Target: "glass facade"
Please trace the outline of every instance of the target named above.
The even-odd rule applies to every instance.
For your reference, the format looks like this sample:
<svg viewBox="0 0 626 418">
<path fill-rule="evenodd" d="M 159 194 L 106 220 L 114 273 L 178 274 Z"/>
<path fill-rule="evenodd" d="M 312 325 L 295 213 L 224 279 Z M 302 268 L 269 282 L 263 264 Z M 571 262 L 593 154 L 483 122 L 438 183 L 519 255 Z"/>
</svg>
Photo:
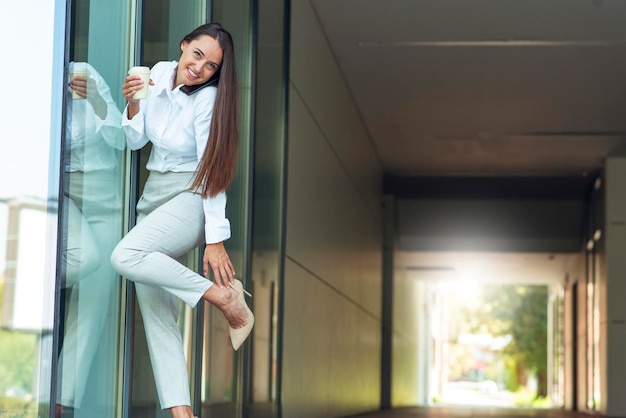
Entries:
<svg viewBox="0 0 626 418">
<path fill-rule="evenodd" d="M 64 97 L 65 123 L 63 155 L 60 246 L 60 274 L 58 280 L 61 298 L 58 307 L 61 317 L 56 384 L 55 407 L 61 416 L 90 417 L 114 416 L 117 404 L 118 358 L 120 344 L 119 323 L 123 314 L 122 283 L 109 260 L 113 249 L 122 237 L 124 221 L 124 177 L 125 138 L 121 128 L 121 112 L 125 103 L 119 87 L 123 80 L 129 53 L 126 32 L 131 16 L 126 0 L 107 1 L 99 0 L 76 0 L 71 3 L 69 22 L 69 43 L 67 70 L 67 86 Z"/>
<path fill-rule="evenodd" d="M 255 112 L 254 189 L 251 273 L 255 295 L 255 311 L 258 319 L 255 328 L 250 382 L 251 386 L 250 395 L 252 407 L 251 416 L 258 417 L 280 416 L 280 383 L 279 378 L 281 369 L 280 356 L 281 338 L 278 320 L 281 316 L 284 269 L 284 250 L 286 174 L 286 126 L 275 121 L 287 120 L 287 92 L 288 68 L 287 41 L 289 13 L 284 0 L 259 2 L 257 10 L 257 52 Z"/>
<path fill-rule="evenodd" d="M 250 370 L 252 387 L 250 395 L 252 401 L 254 416 L 280 416 L 280 362 L 281 298 L 283 286 L 284 268 L 285 195 L 287 142 L 286 137 L 286 126 L 281 122 L 287 119 L 287 86 L 289 57 L 286 41 L 289 28 L 287 24 L 289 12 L 284 0 L 260 1 L 257 10 L 257 36 L 258 42 L 256 74 L 254 172 L 254 200 L 252 246 L 252 283 L 256 294 L 255 311 L 259 321 L 255 328 L 253 357 Z"/>
<path fill-rule="evenodd" d="M 165 0 L 137 3 L 136 46 L 132 64 L 151 67 L 160 61 L 170 61 L 179 59 L 181 39 L 193 29 L 206 21 L 209 14 L 207 2 L 203 0 L 192 0 L 180 2 Z M 166 417 L 172 415 L 167 411 L 161 410 L 151 366 L 143 319 L 133 291 L 133 287 L 129 285 L 129 298 L 132 302 L 126 317 L 132 320 L 127 331 L 131 343 L 128 363 L 122 368 L 128 373 L 125 383 L 131 387 L 128 393 L 129 415 L 133 417 Z M 191 390 L 193 395 L 198 368 L 201 360 L 201 347 L 196 346 L 201 337 L 198 319 L 203 312 L 202 308 L 193 310 L 181 301 L 178 301 L 178 325 L 182 336 L 189 373 Z M 151 149 L 149 145 L 134 153 L 130 166 L 132 173 L 129 186 L 129 206 L 134 207 L 136 201 L 143 190 L 143 186 L 148 176 L 146 165 Z M 199 269 L 198 251 L 189 254 L 182 260 L 184 264 L 193 269 Z M 129 225 L 135 223 L 131 218 Z M 192 396 L 192 403 L 196 399 Z"/>
<path fill-rule="evenodd" d="M 0 296 L 1 304 L 0 355 L 0 416 L 25 417 L 170 417 L 170 412 L 161 410 L 155 387 L 142 320 L 132 283 L 119 276 L 110 264 L 111 251 L 135 222 L 134 208 L 147 177 L 146 164 L 150 149 L 128 150 L 121 124 L 125 103 L 121 88 L 129 67 L 179 59 L 182 37 L 205 21 L 221 22 L 234 37 L 239 83 L 239 155 L 237 176 L 228 193 L 227 215 L 232 225 L 232 236 L 225 245 L 239 277 L 251 293 L 258 326 L 248 344 L 235 353 L 230 346 L 227 323 L 220 312 L 205 302 L 192 309 L 180 301 L 178 321 L 188 366 L 193 410 L 197 416 L 276 416 L 278 378 L 277 365 L 282 215 L 286 71 L 284 1 L 269 2 L 261 8 L 256 1 L 162 0 L 147 2 L 132 0 L 79 0 L 48 2 L 40 1 L 38 33 L 26 35 L 27 41 L 36 42 L 44 56 L 37 58 L 41 72 L 52 75 L 39 84 L 7 92 L 20 98 L 16 106 L 30 109 L 24 117 L 2 125 L 2 137 L 15 138 L 0 154 L 2 178 L 16 180 L 2 183 L 0 190 Z M 14 13 L 4 14 L 0 23 L 9 34 L 22 33 L 17 16 L 27 16 L 32 6 L 19 4 Z M 186 255 L 185 265 L 201 270 L 200 250 Z M 263 93 L 256 91 L 259 67 L 267 76 Z M 261 270 L 253 258 L 253 247 L 267 262 Z M 256 61 L 259 47 L 269 53 L 260 64 Z M 270 182 L 252 181 L 261 172 Z M 13 55 L 24 56 L 24 50 L 15 50 Z M 254 109 L 259 104 L 265 109 L 257 114 Z M 264 237 L 253 242 L 256 231 Z"/>
</svg>

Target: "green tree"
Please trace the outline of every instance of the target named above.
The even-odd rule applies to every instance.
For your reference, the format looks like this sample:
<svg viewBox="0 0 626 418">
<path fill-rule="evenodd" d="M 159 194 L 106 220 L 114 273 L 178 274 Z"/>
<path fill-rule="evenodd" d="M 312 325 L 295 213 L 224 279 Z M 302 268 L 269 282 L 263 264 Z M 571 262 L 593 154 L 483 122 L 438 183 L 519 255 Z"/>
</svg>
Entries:
<svg viewBox="0 0 626 418">
<path fill-rule="evenodd" d="M 547 361 L 548 287 L 535 285 L 490 285 L 483 288 L 482 297 L 481 313 L 478 317 L 486 320 L 485 316 L 491 316 L 494 320 L 482 322 L 482 325 L 487 327 L 489 332 L 494 335 L 512 335 L 512 341 L 505 349 L 505 353 L 515 359 L 517 366 L 517 373 L 520 383 L 524 384 L 528 372 L 535 372 L 538 385 L 537 397 L 547 397 Z"/>
<path fill-rule="evenodd" d="M 8 388 L 21 388 L 32 394 L 37 339 L 35 334 L 10 331 L 0 329 L 0 397 L 4 395 Z M 2 300 L 3 285 L 0 281 L 0 309 Z"/>
</svg>

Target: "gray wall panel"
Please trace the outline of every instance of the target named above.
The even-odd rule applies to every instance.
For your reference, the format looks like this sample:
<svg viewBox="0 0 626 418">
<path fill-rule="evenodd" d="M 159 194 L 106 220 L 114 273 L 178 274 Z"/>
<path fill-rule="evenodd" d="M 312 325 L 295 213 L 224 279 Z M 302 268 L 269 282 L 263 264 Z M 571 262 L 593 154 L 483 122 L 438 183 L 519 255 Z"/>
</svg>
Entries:
<svg viewBox="0 0 626 418">
<path fill-rule="evenodd" d="M 334 58 L 318 20 L 309 2 L 304 0 L 293 0 L 292 5 L 292 18 L 290 70 L 290 79 L 298 94 L 302 97 L 331 148 L 337 155 L 349 178 L 354 184 L 376 221 L 380 219 L 381 213 L 380 196 L 382 188 L 382 167 L 367 130 Z"/>
<path fill-rule="evenodd" d="M 283 379 L 283 416 L 303 418 L 312 417 L 337 417 L 378 408 L 380 358 L 380 321 L 351 302 L 292 261 L 288 260 L 285 267 L 286 289 L 285 312 Z"/>
<path fill-rule="evenodd" d="M 287 255 L 320 278 L 376 316 L 380 315 L 380 276 L 381 222 L 375 222 L 365 208 L 363 201 L 343 171 L 341 165 L 320 134 L 302 101 L 293 96 L 290 107 L 290 126 L 289 183 L 287 221 Z"/>
<path fill-rule="evenodd" d="M 284 314 L 283 391 L 282 395 L 283 417 L 334 417 L 378 409 L 380 396 L 381 286 L 382 213 L 380 204 L 382 197 L 382 172 L 374 149 L 330 51 L 316 17 L 308 1 L 293 1 L 292 6 L 292 32 L 291 45 L 286 252 Z"/>
</svg>

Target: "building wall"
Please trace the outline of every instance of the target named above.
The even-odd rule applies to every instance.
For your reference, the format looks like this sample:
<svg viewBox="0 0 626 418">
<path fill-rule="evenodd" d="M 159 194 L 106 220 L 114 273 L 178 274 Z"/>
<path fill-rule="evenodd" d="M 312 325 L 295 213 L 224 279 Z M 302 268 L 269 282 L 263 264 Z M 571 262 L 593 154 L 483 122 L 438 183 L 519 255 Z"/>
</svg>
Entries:
<svg viewBox="0 0 626 418">
<path fill-rule="evenodd" d="M 572 272 L 572 281 L 566 284 L 565 304 L 565 408 L 600 414 L 607 417 L 626 417 L 626 400 L 623 395 L 626 385 L 626 361 L 622 358 L 626 347 L 626 341 L 623 337 L 626 330 L 626 309 L 623 302 L 623 296 L 626 291 L 624 251 L 626 247 L 626 194 L 622 185 L 626 170 L 626 157 L 611 157 L 606 160 L 604 175 L 590 194 L 586 236 L 587 248 L 581 252 L 581 261 L 578 271 Z"/>
<path fill-rule="evenodd" d="M 556 198 L 521 198 L 513 199 L 508 198 L 441 198 L 399 199 L 397 204 L 398 210 L 398 243 L 401 250 L 424 251 L 475 251 L 540 252 L 578 252 L 580 247 L 581 220 L 583 216 L 584 202 L 579 198 L 562 199 Z"/>
<path fill-rule="evenodd" d="M 623 186 L 623 180 L 626 176 L 626 158 L 608 158 L 606 165 L 605 198 L 606 209 L 605 230 L 606 242 L 605 246 L 606 272 L 600 283 L 600 304 L 603 308 L 600 317 L 600 332 L 603 352 L 601 368 L 602 410 L 608 417 L 619 417 L 626 416 L 626 398 L 623 394 L 626 390 L 626 361 L 623 356 L 626 351 L 626 305 L 623 298 L 626 293 L 626 260 L 624 256 L 626 249 L 626 193 Z"/>
<path fill-rule="evenodd" d="M 578 407 L 577 400 L 579 396 L 573 392 L 577 389 L 575 380 L 580 373 L 579 365 L 576 363 L 580 357 L 579 352 L 585 346 L 579 347 L 577 343 L 580 337 L 580 331 L 584 316 L 581 316 L 581 308 L 584 313 L 584 298 L 583 303 L 579 302 L 582 295 L 578 288 L 584 288 L 584 280 L 580 278 L 584 276 L 584 267 L 582 257 L 581 258 L 581 264 L 578 269 L 572 273 L 572 278 L 571 282 L 566 283 L 564 301 L 564 355 L 565 357 L 563 374 L 564 372 L 564 408 L 568 410 L 576 409 Z M 575 317 L 580 318 L 580 321 L 574 321 Z"/>
<path fill-rule="evenodd" d="M 382 173 L 376 154 L 346 85 L 335 62 L 318 21 L 308 1 L 296 0 L 291 5 L 291 26 L 286 246 L 282 399 L 283 417 L 334 417 L 378 409 L 380 398 L 381 299 L 382 199 Z"/>
<path fill-rule="evenodd" d="M 576 395 L 576 408 L 579 410 L 587 410 L 587 401 L 586 396 L 588 381 L 587 360 L 589 353 L 587 342 L 587 329 L 589 325 L 586 319 L 588 314 L 587 309 L 587 304 L 586 300 L 587 288 L 585 276 L 584 270 L 576 288 L 577 310 L 576 333 L 577 357 L 572 361 L 576 361 L 576 383 L 574 387 Z"/>
</svg>

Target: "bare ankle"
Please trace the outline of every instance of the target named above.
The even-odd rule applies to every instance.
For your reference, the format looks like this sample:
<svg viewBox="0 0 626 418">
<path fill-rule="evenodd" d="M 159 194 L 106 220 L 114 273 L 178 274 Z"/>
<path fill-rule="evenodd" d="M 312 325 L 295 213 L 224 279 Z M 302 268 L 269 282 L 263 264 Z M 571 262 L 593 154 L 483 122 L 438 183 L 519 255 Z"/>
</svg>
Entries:
<svg viewBox="0 0 626 418">
<path fill-rule="evenodd" d="M 225 309 L 232 301 L 237 299 L 237 293 L 230 288 L 221 288 L 216 285 L 212 285 L 203 295 L 202 299 L 208 302 L 216 307 L 221 310 Z"/>
<path fill-rule="evenodd" d="M 172 418 L 194 418 L 194 415 L 192 411 L 190 406 L 184 405 L 180 405 L 182 406 L 177 406 L 170 408 L 170 411 L 172 415 Z"/>
<path fill-rule="evenodd" d="M 203 299 L 209 302 L 222 312 L 230 327 L 235 328 L 239 328 L 246 325 L 248 318 L 246 310 L 239 299 L 239 294 L 233 288 L 220 288 L 214 285 L 207 290 L 203 296 Z"/>
</svg>

